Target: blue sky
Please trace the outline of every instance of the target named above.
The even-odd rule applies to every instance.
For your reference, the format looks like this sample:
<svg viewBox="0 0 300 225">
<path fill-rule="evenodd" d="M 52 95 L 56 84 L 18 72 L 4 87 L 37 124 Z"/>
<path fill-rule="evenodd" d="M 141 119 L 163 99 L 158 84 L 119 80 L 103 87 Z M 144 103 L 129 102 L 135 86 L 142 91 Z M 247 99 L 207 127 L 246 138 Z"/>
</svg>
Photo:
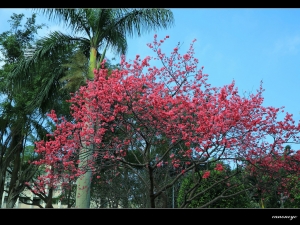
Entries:
<svg viewBox="0 0 300 225">
<path fill-rule="evenodd" d="M 285 107 L 286 111 L 293 114 L 296 121 L 300 121 L 300 106 L 298 101 L 300 82 L 300 9 L 172 9 L 176 21 L 173 27 L 167 30 L 157 30 L 158 39 L 163 38 L 167 35 L 171 36 L 163 45 L 162 49 L 168 55 L 178 42 L 183 43 L 181 50 L 182 54 L 188 49 L 192 40 L 196 37 L 195 50 L 196 56 L 199 60 L 199 67 L 204 66 L 204 73 L 209 74 L 208 82 L 215 86 L 221 86 L 230 83 L 234 79 L 240 92 L 254 93 L 259 87 L 261 79 L 263 83 L 265 101 L 264 106 Z M 137 53 L 143 57 L 155 54 L 145 45 L 153 41 L 154 32 L 142 36 L 128 39 L 128 48 L 127 59 L 134 59 Z M 30 9 L 0 9 L 0 33 L 9 30 L 9 25 L 7 21 L 13 13 L 23 13 L 28 16 L 32 14 Z M 47 23 L 50 27 L 40 32 L 40 36 L 44 36 L 50 31 L 58 30 L 65 31 L 60 25 L 48 21 L 45 16 L 38 16 L 38 23 Z M 114 57 L 113 53 L 108 53 L 109 58 Z"/>
</svg>

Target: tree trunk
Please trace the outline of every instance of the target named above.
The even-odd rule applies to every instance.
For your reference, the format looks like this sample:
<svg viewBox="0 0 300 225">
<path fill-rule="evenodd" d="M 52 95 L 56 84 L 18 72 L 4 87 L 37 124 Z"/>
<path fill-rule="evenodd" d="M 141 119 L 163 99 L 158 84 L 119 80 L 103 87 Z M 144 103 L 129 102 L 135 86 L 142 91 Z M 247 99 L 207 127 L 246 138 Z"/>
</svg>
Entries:
<svg viewBox="0 0 300 225">
<path fill-rule="evenodd" d="M 4 191 L 5 183 L 6 173 L 6 169 L 2 168 L 4 169 L 1 168 L 0 173 L 0 202 L 1 200 L 0 204 L 0 208 L 3 208 L 2 204 L 2 200 L 4 193 L 5 195 Z"/>
<path fill-rule="evenodd" d="M 166 195 L 165 192 L 163 192 L 160 194 L 161 200 L 160 198 L 161 204 L 161 208 L 167 208 L 168 204 L 168 200 Z"/>
<path fill-rule="evenodd" d="M 155 200 L 154 187 L 154 183 L 153 170 L 149 162 L 148 167 L 149 174 L 150 184 L 150 188 L 149 192 L 150 200 L 150 204 L 151 208 L 155 208 Z"/>
<path fill-rule="evenodd" d="M 53 193 L 53 189 L 52 186 L 49 190 L 49 192 L 47 202 L 45 208 L 54 208 L 52 204 Z"/>
<path fill-rule="evenodd" d="M 20 155 L 23 150 L 23 146 L 22 144 L 23 140 L 23 136 L 18 134 L 17 134 L 13 136 L 11 150 L 14 149 L 15 149 L 14 158 L 13 164 L 14 163 L 13 169 L 11 175 L 10 185 L 9 187 L 8 198 L 6 208 L 13 208 L 19 196 L 19 190 L 17 190 L 19 185 L 17 184 L 19 172 L 20 170 L 21 161 L 21 157 Z"/>
<path fill-rule="evenodd" d="M 91 47 L 90 50 L 90 55 L 89 70 L 88 79 L 93 80 L 94 78 L 94 70 L 97 66 L 97 61 L 96 63 L 97 57 L 97 49 L 93 47 Z"/>
<path fill-rule="evenodd" d="M 67 204 L 67 208 L 71 208 L 73 204 L 71 204 L 71 199 L 72 187 L 71 187 L 68 192 Z"/>
<path fill-rule="evenodd" d="M 91 186 L 92 172 L 89 170 L 88 169 L 82 176 L 77 179 L 76 201 L 76 208 L 89 208 L 90 206 L 90 192 Z M 92 153 L 89 153 L 87 157 L 85 153 L 84 155 L 84 149 L 81 149 L 79 158 L 80 162 L 79 164 L 79 168 L 87 168 L 87 162 L 92 159 Z"/>
<path fill-rule="evenodd" d="M 14 198 L 12 198 L 10 195 L 10 198 L 8 198 L 6 206 L 6 208 L 13 208 L 18 198 L 18 195 L 17 198 L 12 197 Z"/>
<path fill-rule="evenodd" d="M 158 200 L 158 202 L 162 203 L 158 205 L 160 206 L 159 207 L 163 208 L 167 208 L 168 200 L 166 195 L 164 191 L 162 192 L 157 197 L 161 196 L 160 197 Z M 156 189 L 159 190 L 159 187 L 156 181 L 153 179 L 153 182 Z"/>
<path fill-rule="evenodd" d="M 128 178 L 128 169 L 125 165 L 124 170 L 124 185 L 127 189 L 127 184 L 129 183 Z M 125 208 L 129 208 L 128 194 L 128 190 L 126 196 L 123 197 L 123 207 Z"/>
<path fill-rule="evenodd" d="M 76 208 L 89 208 L 90 206 L 90 196 L 91 186 L 92 172 L 88 170 L 88 171 L 79 178 L 78 178 L 77 182 L 76 199 Z M 96 62 L 97 56 L 97 49 L 91 46 L 90 50 L 90 54 L 89 71 L 88 78 L 91 80 L 95 79 L 94 78 L 94 70 L 97 66 Z M 87 167 L 87 162 L 92 159 L 92 156 L 93 152 L 89 153 L 88 156 L 86 155 L 87 147 L 84 147 L 80 150 L 79 155 L 80 164 L 79 162 L 79 168 L 83 168 Z"/>
<path fill-rule="evenodd" d="M 3 208 L 2 204 L 2 200 L 4 193 L 6 177 L 6 174 L 8 165 L 8 161 L 9 161 L 11 157 L 7 157 L 7 154 L 5 154 L 7 151 L 7 146 L 10 140 L 11 136 L 11 134 L 9 135 L 5 138 L 4 137 L 5 132 L 8 127 L 8 121 L 10 120 L 4 120 L 2 125 L 1 126 L 0 135 L 1 133 L 0 140 L 0 202 L 0 208 Z M 10 99 L 8 99 L 10 102 L 11 104 L 12 100 Z"/>
</svg>

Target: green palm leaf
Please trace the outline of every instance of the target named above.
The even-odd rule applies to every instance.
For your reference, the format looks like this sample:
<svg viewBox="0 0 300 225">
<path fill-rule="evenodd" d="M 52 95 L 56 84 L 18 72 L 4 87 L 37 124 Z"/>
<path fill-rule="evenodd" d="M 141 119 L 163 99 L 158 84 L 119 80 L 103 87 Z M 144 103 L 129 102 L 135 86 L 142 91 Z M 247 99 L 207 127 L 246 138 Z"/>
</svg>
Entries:
<svg viewBox="0 0 300 225">
<path fill-rule="evenodd" d="M 143 32 L 147 32 L 162 28 L 166 29 L 173 25 L 174 20 L 173 15 L 171 11 L 166 9 L 121 9 L 117 10 L 116 9 L 117 19 L 116 23 L 116 27 L 121 30 L 121 32 L 129 36 L 133 36 L 136 33 L 139 37 Z"/>
</svg>

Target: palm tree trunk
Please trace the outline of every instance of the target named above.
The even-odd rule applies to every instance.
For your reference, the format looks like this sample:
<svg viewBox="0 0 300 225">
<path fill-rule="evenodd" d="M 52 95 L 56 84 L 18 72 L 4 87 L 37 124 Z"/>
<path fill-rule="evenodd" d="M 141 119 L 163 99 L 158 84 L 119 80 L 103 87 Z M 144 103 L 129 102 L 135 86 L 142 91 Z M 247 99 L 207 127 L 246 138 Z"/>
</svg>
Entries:
<svg viewBox="0 0 300 225">
<path fill-rule="evenodd" d="M 92 172 L 88 170 L 88 171 L 79 178 L 78 178 L 77 182 L 76 199 L 76 208 L 89 208 L 90 206 L 90 196 L 91 184 Z M 96 68 L 97 64 L 96 59 L 97 61 L 97 49 L 91 46 L 90 51 L 90 55 L 89 70 L 88 79 L 93 80 L 94 78 L 94 69 Z M 88 161 L 92 159 L 92 154 L 93 152 L 88 153 L 88 156 L 86 152 L 88 149 L 87 145 L 80 150 L 79 155 L 80 164 L 79 162 L 79 168 L 87 168 L 88 166 Z"/>
<path fill-rule="evenodd" d="M 93 47 L 91 47 L 90 50 L 90 55 L 89 70 L 88 79 L 93 80 L 94 78 L 94 70 L 97 66 L 97 61 L 96 63 L 97 57 L 97 49 Z"/>
<path fill-rule="evenodd" d="M 89 208 L 90 206 L 90 195 L 92 172 L 90 171 L 86 171 L 77 181 L 76 200 L 76 208 Z M 81 161 L 85 161 L 88 159 L 82 159 L 84 160 L 80 160 L 79 168 L 86 164 L 87 163 Z"/>
<path fill-rule="evenodd" d="M 21 159 L 20 155 L 23 150 L 22 142 L 23 140 L 23 136 L 18 134 L 14 135 L 13 134 L 12 144 L 11 148 L 15 150 L 15 157 L 13 162 L 14 164 L 13 169 L 11 175 L 11 179 L 9 188 L 7 204 L 6 208 L 13 208 L 19 196 L 18 187 L 19 185 L 17 184 L 18 178 L 19 173 L 21 164 Z"/>
</svg>

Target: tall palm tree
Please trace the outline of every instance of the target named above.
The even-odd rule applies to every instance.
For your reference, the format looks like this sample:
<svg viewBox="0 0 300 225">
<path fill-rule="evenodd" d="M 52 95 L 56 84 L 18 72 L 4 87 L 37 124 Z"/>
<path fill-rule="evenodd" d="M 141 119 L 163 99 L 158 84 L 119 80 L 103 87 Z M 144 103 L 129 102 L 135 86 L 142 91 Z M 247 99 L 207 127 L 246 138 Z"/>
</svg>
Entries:
<svg viewBox="0 0 300 225">
<path fill-rule="evenodd" d="M 99 60 L 99 50 L 109 47 L 118 54 L 125 54 L 127 49 L 127 44 L 126 37 L 132 37 L 135 33 L 139 36 L 144 32 L 152 31 L 161 28 L 167 28 L 174 23 L 172 11 L 165 9 L 128 9 L 122 8 L 120 9 L 35 9 L 49 16 L 49 19 L 57 19 L 62 22 L 72 31 L 74 35 L 70 35 L 57 31 L 51 33 L 43 39 L 40 47 L 29 61 L 20 62 L 19 65 L 12 74 L 12 78 L 15 78 L 22 73 L 24 78 L 31 78 L 26 75 L 26 71 L 36 62 L 48 57 L 50 52 L 55 52 L 64 49 L 70 44 L 77 43 L 79 48 L 89 59 L 89 71 L 88 78 L 93 80 L 94 76 L 93 70 L 97 67 L 97 57 Z M 19 84 L 25 80 L 21 80 Z"/>
<path fill-rule="evenodd" d="M 30 59 L 25 60 L 21 60 L 12 72 L 11 76 L 11 80 L 16 88 L 21 85 L 34 79 L 29 73 L 29 69 L 36 63 L 46 58 L 53 56 L 74 44 L 79 47 L 73 51 L 79 50 L 83 52 L 89 61 L 89 70 L 87 78 L 91 80 L 94 78 L 94 69 L 97 68 L 97 61 L 101 57 L 103 60 L 103 54 L 98 53 L 101 49 L 105 51 L 109 47 L 118 54 L 126 54 L 127 46 L 126 36 L 130 37 L 136 34 L 139 36 L 144 32 L 152 31 L 161 28 L 167 28 L 174 23 L 172 11 L 165 9 L 129 9 L 122 8 L 118 9 L 35 9 L 49 16 L 49 19 L 57 19 L 62 22 L 72 31 L 74 35 L 70 35 L 57 31 L 50 33 L 49 36 L 42 39 L 40 47 Z M 78 190 L 76 196 L 80 195 L 76 202 L 76 207 L 84 208 L 88 208 L 90 204 L 90 186 L 91 172 L 87 172 L 78 183 L 78 186 L 88 186 L 88 191 Z M 41 93 L 40 98 L 35 101 L 36 105 L 42 104 L 51 94 L 44 91 L 49 89 L 41 88 Z M 53 79 L 49 79 L 49 83 L 44 85 L 50 87 Z M 81 167 L 86 159 L 81 161 Z"/>
<path fill-rule="evenodd" d="M 106 46 L 111 46 L 117 53 L 126 54 L 127 46 L 126 36 L 131 36 L 135 33 L 140 36 L 143 31 L 148 31 L 162 27 L 166 28 L 173 23 L 173 15 L 171 11 L 166 9 L 126 9 L 123 8 L 119 9 L 42 9 L 42 13 L 49 15 L 49 19 L 53 19 L 57 18 L 64 21 L 69 28 L 79 34 L 84 34 L 86 37 L 78 37 L 85 52 L 89 52 L 89 58 L 90 62 L 89 67 L 89 78 L 93 79 L 94 76 L 93 71 L 96 67 L 96 62 L 99 48 Z M 65 36 L 60 33 L 56 33 L 51 37 L 55 41 L 62 38 L 71 39 Z"/>
</svg>

